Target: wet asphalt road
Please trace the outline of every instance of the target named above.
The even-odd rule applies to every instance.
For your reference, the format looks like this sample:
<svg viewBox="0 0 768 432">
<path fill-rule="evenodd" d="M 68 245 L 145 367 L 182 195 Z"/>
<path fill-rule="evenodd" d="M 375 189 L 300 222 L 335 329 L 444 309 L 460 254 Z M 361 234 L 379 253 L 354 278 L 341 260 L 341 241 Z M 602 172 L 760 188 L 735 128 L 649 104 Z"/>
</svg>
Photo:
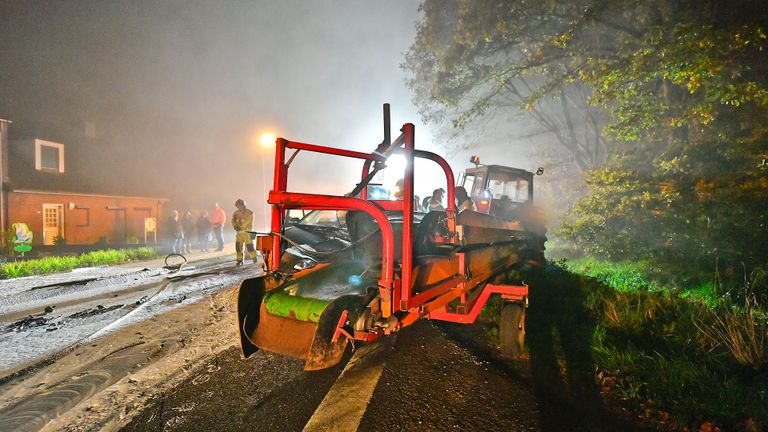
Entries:
<svg viewBox="0 0 768 432">
<path fill-rule="evenodd" d="M 583 431 L 617 430 L 600 426 L 601 420 L 589 419 L 585 413 L 536 396 L 525 371 L 527 361 L 509 362 L 498 357 L 481 326 L 452 326 L 424 321 L 402 330 L 393 347 L 388 350 L 383 371 L 359 425 L 359 431 L 437 431 L 460 430 L 493 431 Z M 344 364 L 322 371 L 304 372 L 300 361 L 262 352 L 247 360 L 241 360 L 238 349 L 231 348 L 208 362 L 198 374 L 155 400 L 126 426 L 122 431 L 233 431 L 246 430 L 301 431 L 341 372 Z"/>
<path fill-rule="evenodd" d="M 0 296 L 0 385 L 5 377 L 23 368 L 35 365 L 38 361 L 97 335 L 121 322 L 137 322 L 183 304 L 196 301 L 221 288 L 216 279 L 234 270 L 230 257 L 215 257 L 187 265 L 185 270 L 175 273 L 160 267 L 145 268 L 138 262 L 132 270 L 112 270 L 118 273 L 93 276 L 92 273 L 107 272 L 110 268 L 85 269 L 81 272 L 71 272 L 39 278 L 27 278 L 19 281 L 3 280 Z M 68 275 L 82 278 L 63 282 L 45 283 L 44 278 L 63 278 Z"/>
<path fill-rule="evenodd" d="M 83 308 L 87 313 L 81 315 L 92 319 L 92 327 L 103 336 L 86 336 L 95 330 L 77 333 L 70 328 L 83 319 L 78 315 L 60 317 L 56 330 L 39 335 L 24 328 L 8 333 L 29 340 L 49 341 L 49 346 L 61 341 L 56 332 L 64 332 L 73 337 L 86 337 L 73 345 L 32 361 L 30 365 L 14 373 L 0 377 L 0 431 L 37 430 L 47 427 L 51 430 L 60 430 L 65 423 L 59 426 L 49 424 L 87 404 L 105 412 L 104 403 L 95 399 L 103 390 L 117 386 L 114 393 L 121 402 L 126 403 L 119 389 L 135 381 L 133 376 L 142 372 L 172 375 L 189 367 L 184 363 L 177 361 L 163 368 L 156 366 L 164 359 L 180 351 L 207 328 L 228 329 L 230 325 L 219 322 L 235 313 L 231 300 L 234 284 L 246 277 L 254 277 L 262 272 L 257 266 L 236 267 L 226 257 L 197 262 L 195 274 L 174 274 L 174 279 L 168 279 L 160 291 L 134 307 L 103 307 L 119 314 L 111 318 L 104 313 L 90 313 L 94 296 L 88 296 L 83 303 L 72 302 L 71 308 Z M 99 430 L 105 418 L 111 421 L 113 416 L 85 416 L 86 424 L 67 425 L 67 430 Z M 206 344 L 186 355 L 184 361 L 190 362 L 213 351 L 213 344 Z M 97 301 L 117 299 L 127 290 L 106 292 Z M 215 343 L 228 345 L 235 334 L 223 336 L 214 333 Z M 5 349 L 22 348 L 17 344 L 9 344 Z M 153 280 L 146 288 L 156 290 L 156 284 Z M 143 292 L 132 287 L 129 295 Z"/>
</svg>

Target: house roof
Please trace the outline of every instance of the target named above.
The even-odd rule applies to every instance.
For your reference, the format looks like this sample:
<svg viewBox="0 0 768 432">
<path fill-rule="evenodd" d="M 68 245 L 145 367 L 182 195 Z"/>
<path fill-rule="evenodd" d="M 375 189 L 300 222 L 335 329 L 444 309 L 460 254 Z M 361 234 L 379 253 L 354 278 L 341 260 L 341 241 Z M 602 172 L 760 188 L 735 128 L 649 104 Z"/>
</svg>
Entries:
<svg viewBox="0 0 768 432">
<path fill-rule="evenodd" d="M 71 196 L 75 195 L 78 196 L 89 197 L 112 198 L 140 199 L 145 200 L 168 201 L 168 198 L 155 197 L 139 196 L 115 195 L 102 194 L 82 193 L 77 192 L 55 191 L 41 190 L 19 189 L 13 189 L 13 192 L 20 193 L 54 195 Z"/>
<path fill-rule="evenodd" d="M 35 168 L 35 139 L 10 141 L 9 146 L 9 176 L 11 190 L 84 195 L 145 197 L 157 188 L 150 184 L 142 184 L 141 175 L 131 164 L 124 161 L 115 161 L 108 147 L 90 143 L 64 144 L 64 173 L 44 171 Z"/>
</svg>

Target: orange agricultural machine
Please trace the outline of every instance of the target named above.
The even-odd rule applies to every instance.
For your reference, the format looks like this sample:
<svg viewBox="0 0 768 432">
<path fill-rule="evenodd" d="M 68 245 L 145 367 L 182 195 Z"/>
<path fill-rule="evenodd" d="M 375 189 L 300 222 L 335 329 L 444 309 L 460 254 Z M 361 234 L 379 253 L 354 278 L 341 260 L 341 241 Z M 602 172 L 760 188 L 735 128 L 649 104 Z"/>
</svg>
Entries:
<svg viewBox="0 0 768 432">
<path fill-rule="evenodd" d="M 277 139 L 273 187 L 267 200 L 271 206 L 271 233 L 254 233 L 258 249 L 265 258 L 266 270 L 264 277 L 244 280 L 238 292 L 238 321 L 242 352 L 246 358 L 260 349 L 304 359 L 307 371 L 329 367 L 339 362 L 349 341 L 370 341 L 400 330 L 422 318 L 472 324 L 492 294 L 507 300 L 502 311 L 502 350 L 511 357 L 521 353 L 528 286 L 502 284 L 508 271 L 524 264 L 542 264 L 546 230 L 533 204 L 533 173 L 523 170 L 477 164 L 463 175 L 461 181 L 477 200 L 487 199 L 489 205 L 457 213 L 454 174 L 447 162 L 435 153 L 414 149 L 414 124 L 405 124 L 396 140 L 390 140 L 388 104 L 384 106 L 384 140 L 373 152 L 367 153 Z M 300 152 L 313 152 L 360 160 L 362 167 L 361 181 L 344 197 L 286 191 L 290 165 Z M 444 211 L 419 212 L 414 210 L 414 157 L 432 161 L 441 167 L 447 183 L 447 205 Z M 372 199 L 372 180 L 393 154 L 402 154 L 406 159 L 401 192 L 393 199 Z M 308 211 L 299 221 L 288 217 L 290 210 Z"/>
</svg>

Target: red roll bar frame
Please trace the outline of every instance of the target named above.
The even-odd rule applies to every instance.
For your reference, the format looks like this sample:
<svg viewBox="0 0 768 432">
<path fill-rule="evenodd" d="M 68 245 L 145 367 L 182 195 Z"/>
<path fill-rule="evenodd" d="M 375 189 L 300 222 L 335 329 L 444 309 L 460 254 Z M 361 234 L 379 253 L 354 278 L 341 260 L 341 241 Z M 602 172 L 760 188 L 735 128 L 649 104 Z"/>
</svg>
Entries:
<svg viewBox="0 0 768 432">
<path fill-rule="evenodd" d="M 394 277 L 393 267 L 394 257 L 394 238 L 392 228 L 383 210 L 375 204 L 358 198 L 311 194 L 270 191 L 268 202 L 273 205 L 278 204 L 290 209 L 349 210 L 354 210 L 366 212 L 374 218 L 380 227 L 383 239 L 382 244 L 382 277 L 379 282 L 381 287 L 391 288 Z"/>
<path fill-rule="evenodd" d="M 398 317 L 398 326 L 406 326 L 421 318 L 435 319 L 460 323 L 473 323 L 491 294 L 501 294 L 504 299 L 511 301 L 527 301 L 528 286 L 497 285 L 487 284 L 468 299 L 468 294 L 483 282 L 483 277 L 475 276 L 466 272 L 467 259 L 464 253 L 456 252 L 457 274 L 418 294 L 412 296 L 413 282 L 413 206 L 414 158 L 418 157 L 436 162 L 445 172 L 447 187 L 447 201 L 446 216 L 448 233 L 447 243 L 458 243 L 456 224 L 455 183 L 453 172 L 445 159 L 435 153 L 414 149 L 414 125 L 409 123 L 403 125 L 400 135 L 393 143 L 389 144 L 388 121 L 385 115 L 385 140 L 373 153 L 367 153 L 291 141 L 281 138 L 276 139 L 275 170 L 273 189 L 269 194 L 268 203 L 272 205 L 271 216 L 271 232 L 282 234 L 286 211 L 290 209 L 321 210 L 349 210 L 366 212 L 378 223 L 382 237 L 382 251 L 381 274 L 378 284 L 382 317 L 388 318 L 397 311 L 406 312 Z M 288 168 L 300 150 L 364 160 L 361 178 L 360 197 L 298 193 L 287 191 Z M 382 163 L 394 152 L 403 154 L 406 159 L 406 166 L 404 170 L 402 198 L 398 200 L 367 200 L 368 187 L 362 183 L 371 176 L 371 163 Z M 395 242 L 393 230 L 385 211 L 402 211 L 403 219 L 401 261 L 398 274 L 395 270 Z M 279 236 L 272 236 L 271 269 L 278 269 L 281 257 L 281 240 Z M 353 338 L 369 341 L 380 336 L 381 332 L 355 331 Z M 342 334 L 350 337 L 344 328 L 346 315 L 342 314 L 336 329 L 334 340 Z M 452 312 L 447 309 L 448 303 L 459 298 L 461 303 L 455 307 Z M 287 162 L 285 157 L 287 148 L 296 150 Z"/>
<path fill-rule="evenodd" d="M 413 257 L 412 243 L 413 231 L 413 190 L 414 172 L 413 165 L 414 157 L 424 158 L 436 162 L 445 172 L 447 184 L 447 214 L 449 233 L 456 240 L 455 223 L 456 213 L 454 175 L 448 163 L 440 156 L 430 152 L 414 149 L 415 126 L 408 122 L 401 129 L 402 134 L 389 146 L 406 157 L 406 163 L 403 179 L 403 194 L 401 199 L 392 201 L 367 200 L 367 187 L 362 188 L 361 194 L 363 198 L 340 196 L 296 193 L 286 191 L 289 163 L 285 162 L 286 149 L 302 150 L 364 160 L 362 175 L 363 180 L 369 175 L 372 162 L 386 160 L 388 156 L 378 150 L 371 153 L 367 153 L 291 141 L 281 138 L 276 140 L 273 190 L 269 194 L 268 202 L 272 205 L 271 216 L 271 232 L 281 233 L 286 210 L 293 209 L 320 210 L 354 210 L 366 212 L 377 221 L 382 233 L 382 259 L 381 278 L 378 282 L 381 296 L 383 301 L 382 312 L 384 317 L 388 317 L 397 309 L 405 311 L 412 307 L 411 301 Z M 401 260 L 399 280 L 394 270 L 394 237 L 391 225 L 384 212 L 385 210 L 394 211 L 402 211 L 403 217 Z M 271 268 L 278 268 L 281 254 L 280 238 L 275 236 L 272 240 Z"/>
</svg>

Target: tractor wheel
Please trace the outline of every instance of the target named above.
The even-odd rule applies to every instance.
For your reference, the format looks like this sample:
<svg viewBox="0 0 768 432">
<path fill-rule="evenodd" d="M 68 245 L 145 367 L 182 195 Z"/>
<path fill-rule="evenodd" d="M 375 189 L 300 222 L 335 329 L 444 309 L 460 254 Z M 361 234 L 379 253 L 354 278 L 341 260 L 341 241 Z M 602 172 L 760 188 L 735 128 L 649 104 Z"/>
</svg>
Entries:
<svg viewBox="0 0 768 432">
<path fill-rule="evenodd" d="M 499 331 L 500 347 L 502 355 L 508 358 L 515 359 L 519 358 L 523 354 L 523 350 L 525 331 L 525 309 L 522 303 L 516 302 L 505 303 L 502 309 L 501 314 Z"/>
</svg>

